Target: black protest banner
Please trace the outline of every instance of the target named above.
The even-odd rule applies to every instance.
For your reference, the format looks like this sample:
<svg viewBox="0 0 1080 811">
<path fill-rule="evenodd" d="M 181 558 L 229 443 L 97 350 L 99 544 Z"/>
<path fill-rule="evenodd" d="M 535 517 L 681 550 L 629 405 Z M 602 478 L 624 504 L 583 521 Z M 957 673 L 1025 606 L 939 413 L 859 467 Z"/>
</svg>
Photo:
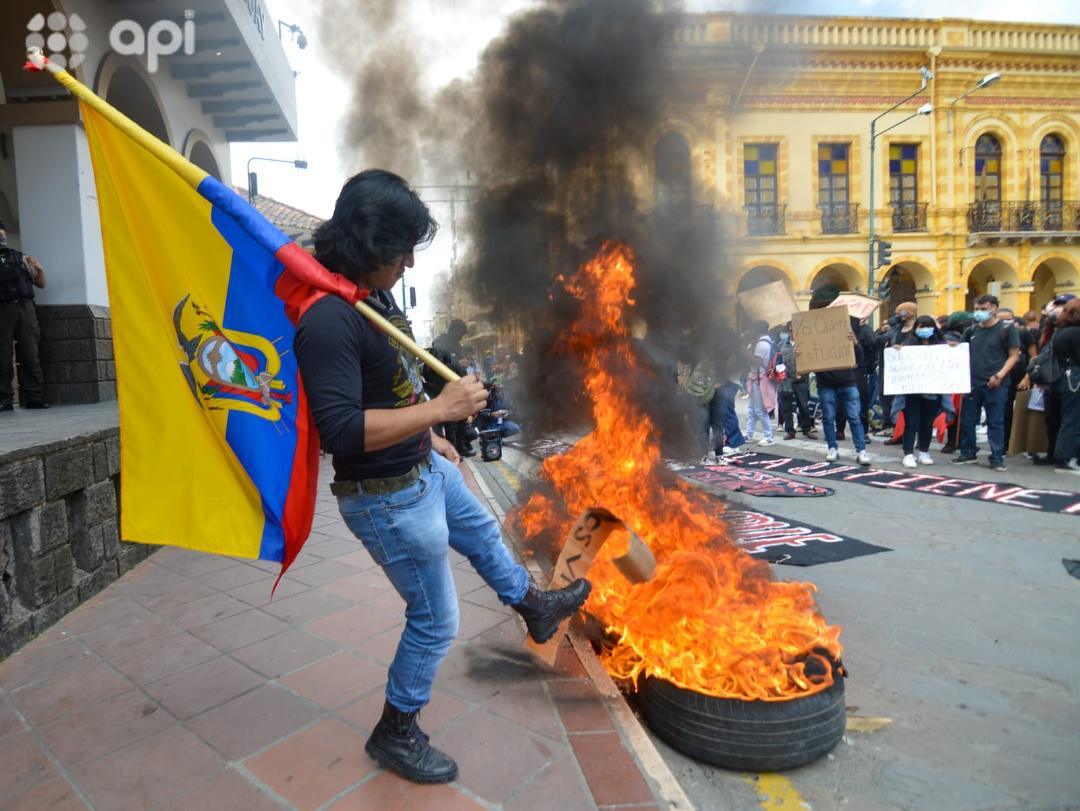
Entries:
<svg viewBox="0 0 1080 811">
<path fill-rule="evenodd" d="M 794 479 L 784 478 L 762 471 L 727 465 L 712 465 L 685 467 L 669 465 L 672 469 L 676 469 L 680 476 L 703 486 L 707 489 L 713 488 L 763 497 L 818 497 L 832 495 L 834 490 L 816 485 L 804 483 Z"/>
<path fill-rule="evenodd" d="M 728 509 L 714 513 L 715 518 L 726 523 L 741 548 L 750 555 L 778 564 L 800 566 L 811 566 L 892 550 L 845 536 L 836 534 L 819 527 L 758 511 Z"/>
<path fill-rule="evenodd" d="M 775 564 L 799 566 L 811 566 L 892 550 L 828 531 L 820 527 L 750 509 L 729 509 L 718 498 L 710 515 L 715 521 L 725 523 L 740 547 L 749 554 Z M 751 484 L 761 490 L 754 495 L 777 495 L 782 487 L 785 495 L 829 495 L 833 490 L 811 486 L 813 491 L 792 493 L 800 484 L 771 474 L 764 476 L 738 477 L 738 469 L 721 466 L 689 466 L 667 459 L 667 466 L 679 474 L 707 487 L 717 486 L 720 481 L 743 488 Z M 515 447 L 542 458 L 567 452 L 572 446 L 563 442 L 542 439 L 527 443 L 516 443 Z M 744 473 L 758 473 L 747 469 Z"/>
<path fill-rule="evenodd" d="M 724 457 L 729 463 L 747 468 L 834 481 L 850 482 L 879 488 L 969 499 L 1038 511 L 1080 516 L 1080 493 L 1067 491 L 1027 488 L 1014 484 L 978 481 L 907 470 L 897 471 L 828 462 L 818 462 L 763 453 L 751 452 Z"/>
</svg>

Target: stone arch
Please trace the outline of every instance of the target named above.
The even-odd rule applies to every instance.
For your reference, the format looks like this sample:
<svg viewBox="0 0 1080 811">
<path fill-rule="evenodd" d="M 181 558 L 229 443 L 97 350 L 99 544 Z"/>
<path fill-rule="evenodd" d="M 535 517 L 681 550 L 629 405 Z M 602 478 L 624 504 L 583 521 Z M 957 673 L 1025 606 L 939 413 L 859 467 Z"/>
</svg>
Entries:
<svg viewBox="0 0 1080 811">
<path fill-rule="evenodd" d="M 739 270 L 736 282 L 736 291 L 738 292 L 758 286 L 751 277 L 752 273 L 763 269 L 773 271 L 773 277 L 765 281 L 784 280 L 790 292 L 794 293 L 798 288 L 798 278 L 788 265 L 771 258 L 749 259 L 743 262 Z"/>
<path fill-rule="evenodd" d="M 136 59 L 111 53 L 101 63 L 95 84 L 97 94 L 114 106 L 146 130 L 166 143 L 173 144 L 171 129 L 165 113 L 165 106 L 151 75 Z"/>
<path fill-rule="evenodd" d="M 832 284 L 836 286 L 843 292 L 850 291 L 865 292 L 867 284 L 867 275 L 865 269 L 854 260 L 844 257 L 834 257 L 820 262 L 807 276 L 807 289 L 812 291 L 825 284 Z"/>
<path fill-rule="evenodd" d="M 1000 254 L 988 254 L 973 265 L 967 273 L 966 286 L 965 309 L 972 310 L 975 298 L 986 293 L 992 293 L 998 297 L 1001 306 L 1016 308 L 1020 278 L 1015 266 L 1010 259 Z"/>
<path fill-rule="evenodd" d="M 916 302 L 920 304 L 920 313 L 924 304 L 931 305 L 938 295 L 934 292 L 936 284 L 933 271 L 922 258 L 914 256 L 902 256 L 894 259 L 892 265 L 883 272 L 889 274 L 896 273 L 891 282 L 889 295 L 886 301 L 886 312 L 891 315 L 899 304 L 906 302 Z"/>
<path fill-rule="evenodd" d="M 202 130 L 192 129 L 186 137 L 182 154 L 195 164 L 218 180 L 222 180 L 221 170 L 209 138 Z"/>
<path fill-rule="evenodd" d="M 738 294 L 778 281 L 784 282 L 788 292 L 794 295 L 796 288 L 796 279 L 789 267 L 773 260 L 764 259 L 744 263 L 737 282 L 735 292 L 736 302 Z M 749 326 L 750 320 L 741 306 L 736 306 L 736 329 L 740 334 Z"/>
<path fill-rule="evenodd" d="M 1041 255 L 1032 262 L 1025 277 L 1032 282 L 1031 305 L 1037 311 L 1063 291 L 1074 290 L 1080 281 L 1080 264 L 1074 257 L 1058 252 L 1049 252 Z"/>
<path fill-rule="evenodd" d="M 979 137 L 985 134 L 991 134 L 999 140 L 1002 150 L 1003 170 L 1001 174 L 1002 188 L 1002 200 L 1015 199 L 1020 166 L 1023 161 L 1017 156 L 1020 149 L 1019 129 L 1014 121 L 998 113 L 985 113 L 972 119 L 965 129 L 961 155 L 963 186 L 962 196 L 969 201 L 974 202 L 974 189 L 975 144 Z"/>
</svg>

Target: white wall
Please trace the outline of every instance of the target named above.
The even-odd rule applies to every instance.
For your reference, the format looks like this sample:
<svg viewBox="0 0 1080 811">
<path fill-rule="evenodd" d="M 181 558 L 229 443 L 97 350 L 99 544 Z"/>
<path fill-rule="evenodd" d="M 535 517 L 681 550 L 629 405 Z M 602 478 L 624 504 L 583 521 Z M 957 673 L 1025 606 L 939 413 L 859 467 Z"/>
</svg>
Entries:
<svg viewBox="0 0 1080 811">
<path fill-rule="evenodd" d="M 40 259 L 47 271 L 47 287 L 36 295 L 38 303 L 52 305 L 79 304 L 108 305 L 97 198 L 87 139 L 80 125 L 52 125 L 15 128 L 14 133 L 19 216 L 21 250 Z"/>
</svg>

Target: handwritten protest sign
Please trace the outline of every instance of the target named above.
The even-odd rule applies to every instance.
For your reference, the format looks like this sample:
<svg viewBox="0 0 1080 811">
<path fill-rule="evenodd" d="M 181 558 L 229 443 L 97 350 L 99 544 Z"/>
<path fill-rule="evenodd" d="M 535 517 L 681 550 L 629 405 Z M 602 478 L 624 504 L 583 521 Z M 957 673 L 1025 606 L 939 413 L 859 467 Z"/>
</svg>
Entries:
<svg viewBox="0 0 1080 811">
<path fill-rule="evenodd" d="M 850 337 L 851 325 L 846 307 L 828 307 L 803 313 L 794 313 L 791 318 L 792 324 L 792 335 L 797 351 L 797 368 L 800 374 L 812 372 L 854 368 L 856 364 L 854 346 Z"/>
<path fill-rule="evenodd" d="M 850 315 L 861 320 L 870 316 L 881 306 L 882 302 L 876 298 L 854 293 L 842 293 L 828 306 L 833 307 L 846 306 Z"/>
<path fill-rule="evenodd" d="M 942 344 L 930 346 L 906 346 L 901 349 L 889 348 L 884 351 L 884 394 L 890 395 L 916 393 L 935 394 L 949 394 L 968 393 L 970 389 L 970 353 L 968 345 L 952 346 Z"/>
<path fill-rule="evenodd" d="M 761 320 L 766 322 L 770 328 L 778 325 L 785 324 L 791 319 L 791 314 L 798 309 L 796 304 L 783 281 L 777 281 L 742 292 L 738 294 L 738 301 L 749 318 L 753 320 Z"/>
</svg>

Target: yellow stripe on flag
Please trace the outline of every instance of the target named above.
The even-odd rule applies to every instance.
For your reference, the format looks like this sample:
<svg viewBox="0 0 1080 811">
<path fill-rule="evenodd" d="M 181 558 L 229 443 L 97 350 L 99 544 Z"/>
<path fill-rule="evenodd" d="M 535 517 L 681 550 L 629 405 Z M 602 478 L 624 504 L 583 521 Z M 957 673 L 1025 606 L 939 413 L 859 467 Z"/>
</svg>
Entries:
<svg viewBox="0 0 1080 811">
<path fill-rule="evenodd" d="M 211 204 L 195 190 L 199 177 L 190 171 L 180 175 L 83 102 L 82 111 L 94 166 L 107 271 L 119 391 L 123 512 L 121 534 L 125 540 L 182 545 L 188 548 L 250 558 L 258 558 L 264 519 L 259 493 L 223 437 L 228 411 L 206 410 L 192 392 L 179 365 L 188 360 L 180 345 L 171 314 L 186 295 L 220 323 L 224 313 L 232 250 L 211 223 Z"/>
</svg>

